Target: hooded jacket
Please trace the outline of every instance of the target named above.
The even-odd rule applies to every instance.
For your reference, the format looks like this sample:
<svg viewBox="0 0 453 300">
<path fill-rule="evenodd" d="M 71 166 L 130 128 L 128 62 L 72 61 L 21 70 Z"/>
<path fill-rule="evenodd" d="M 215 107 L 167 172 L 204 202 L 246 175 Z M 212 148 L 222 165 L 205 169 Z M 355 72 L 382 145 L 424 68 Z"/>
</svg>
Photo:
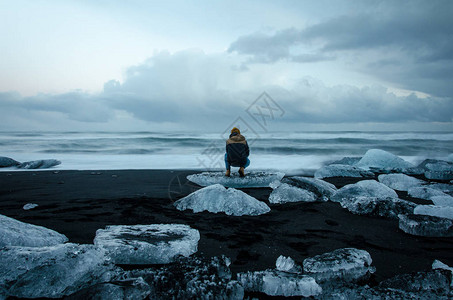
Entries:
<svg viewBox="0 0 453 300">
<path fill-rule="evenodd" d="M 238 133 L 234 132 L 230 136 L 226 143 L 226 147 L 227 159 L 228 163 L 232 166 L 244 167 L 247 161 L 247 157 L 249 156 L 249 148 L 246 140 L 244 136 Z"/>
</svg>

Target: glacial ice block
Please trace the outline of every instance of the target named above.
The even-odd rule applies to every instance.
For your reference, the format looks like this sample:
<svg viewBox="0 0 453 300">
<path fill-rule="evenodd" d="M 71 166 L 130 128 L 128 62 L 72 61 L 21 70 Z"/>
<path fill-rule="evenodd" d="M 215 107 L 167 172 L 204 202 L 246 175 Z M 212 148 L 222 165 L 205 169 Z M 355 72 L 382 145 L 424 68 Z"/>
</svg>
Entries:
<svg viewBox="0 0 453 300">
<path fill-rule="evenodd" d="M 437 206 L 446 206 L 453 207 L 453 197 L 448 195 L 444 195 L 446 196 L 435 196 L 431 197 L 431 201 L 433 201 L 434 205 Z"/>
<path fill-rule="evenodd" d="M 117 270 L 106 261 L 106 257 L 104 252 L 93 245 L 80 245 L 67 243 L 54 246 L 44 247 L 23 247 L 11 246 L 3 247 L 0 252 L 0 287 L 2 287 L 7 291 L 8 295 L 23 298 L 36 298 L 40 297 L 59 298 L 73 293 L 79 290 L 100 282 L 108 281 L 117 274 Z"/>
<path fill-rule="evenodd" d="M 355 166 L 335 164 L 324 166 L 319 169 L 315 172 L 314 177 L 319 179 L 320 178 L 343 177 L 369 178 L 374 177 L 374 173 Z"/>
<path fill-rule="evenodd" d="M 24 169 L 44 169 L 53 167 L 61 164 L 61 161 L 53 159 L 49 159 L 45 160 L 38 160 L 26 162 L 22 163 L 17 166 L 17 168 Z"/>
<path fill-rule="evenodd" d="M 291 202 L 314 202 L 318 200 L 315 194 L 309 191 L 284 183 L 282 183 L 273 190 L 269 197 L 269 203 L 279 204 Z"/>
<path fill-rule="evenodd" d="M 179 210 L 185 210 L 190 209 L 196 213 L 204 211 L 208 211 L 214 213 L 223 212 L 228 215 L 240 216 L 245 215 L 259 215 L 264 214 L 270 211 L 270 208 L 264 203 L 254 198 L 239 190 L 232 188 L 227 189 L 223 186 L 219 184 L 215 184 L 201 189 L 192 193 L 185 197 L 180 199 L 174 203 L 175 207 Z"/>
<path fill-rule="evenodd" d="M 379 183 L 380 182 L 391 188 L 395 190 L 402 191 L 408 191 L 409 188 L 416 187 L 420 186 L 425 183 L 425 182 L 416 178 L 403 174 L 382 174 L 378 176 Z"/>
<path fill-rule="evenodd" d="M 294 273 L 299 274 L 303 273 L 303 269 L 300 266 L 296 265 L 295 261 L 290 257 L 286 257 L 281 255 L 277 258 L 276 263 L 276 270 L 290 273 Z"/>
<path fill-rule="evenodd" d="M 282 183 L 286 183 L 291 185 L 297 187 L 307 190 L 315 194 L 321 200 L 326 201 L 338 190 L 333 184 L 327 182 L 320 179 L 307 177 L 294 176 L 292 177 L 288 177 L 281 180 Z"/>
<path fill-rule="evenodd" d="M 414 165 L 395 155 L 386 151 L 378 149 L 369 149 L 362 158 L 356 165 L 358 167 L 369 170 L 371 169 L 378 170 L 388 170 L 386 171 L 395 170 L 402 170 L 412 168 L 414 168 Z"/>
<path fill-rule="evenodd" d="M 302 296 L 307 297 L 319 295 L 322 291 L 322 289 L 316 282 L 314 278 L 305 275 L 282 272 L 275 270 L 266 270 L 264 271 L 260 271 L 240 273 L 237 274 L 238 280 L 242 285 L 246 291 L 253 292 L 261 292 L 271 296 L 283 296 L 287 297 L 294 296 Z"/>
<path fill-rule="evenodd" d="M 353 248 L 343 248 L 305 259 L 303 262 L 303 267 L 306 274 L 315 278 L 319 282 L 334 280 L 354 281 L 375 272 L 375 268 L 371 266 L 372 260 L 370 255 L 367 251 Z"/>
<path fill-rule="evenodd" d="M 220 184 L 226 187 L 240 188 L 253 187 L 268 187 L 270 183 L 277 180 L 281 180 L 284 176 L 284 173 L 279 172 L 275 173 L 263 172 L 254 172 L 246 173 L 246 177 L 239 177 L 239 175 L 234 172 L 232 172 L 230 177 L 225 176 L 225 173 L 221 172 L 203 172 L 203 173 L 188 175 L 187 179 L 201 186 L 207 186 L 216 184 Z"/>
<path fill-rule="evenodd" d="M 453 220 L 453 207 L 445 206 L 425 205 L 417 205 L 414 210 L 414 214 L 426 215 L 435 216 L 443 218 L 447 218 Z"/>
<path fill-rule="evenodd" d="M 96 231 L 96 236 L 94 240 L 94 244 L 105 249 L 115 264 L 132 264 L 136 265 L 145 264 L 164 264 L 172 262 L 178 255 L 189 256 L 197 251 L 198 243 L 200 236 L 198 230 L 190 228 L 188 225 L 176 224 L 154 224 L 150 225 L 117 225 L 107 226 L 106 229 L 100 229 Z"/>
<path fill-rule="evenodd" d="M 363 180 L 354 184 L 350 184 L 345 186 L 341 188 L 331 197 L 331 201 L 336 202 L 348 201 L 358 197 L 364 197 L 387 198 L 387 197 L 394 198 L 398 198 L 397 193 L 392 189 L 383 184 L 378 182 L 374 180 Z"/>
<path fill-rule="evenodd" d="M 0 215 L 0 247 L 5 246 L 15 246 L 38 247 L 55 245 L 64 243 L 68 241 L 68 238 L 64 235 L 50 229 L 44 227 L 21 222 L 3 215 Z"/>
<path fill-rule="evenodd" d="M 449 180 L 453 179 L 453 163 L 451 162 L 442 161 L 438 161 L 434 163 L 429 163 L 425 165 L 426 170 L 425 173 L 425 177 L 429 179 L 442 180 Z"/>
<path fill-rule="evenodd" d="M 7 167 L 11 167 L 16 166 L 20 164 L 20 162 L 18 162 L 11 158 L 7 157 L 0 157 L 0 168 Z"/>
<path fill-rule="evenodd" d="M 437 237 L 453 237 L 453 220 L 448 219 L 434 216 L 413 214 L 409 214 L 405 215 L 402 214 L 398 216 L 399 218 L 399 228 L 403 231 L 409 234 L 418 236 Z"/>
<path fill-rule="evenodd" d="M 430 187 L 424 187 L 418 186 L 420 187 L 412 187 L 408 189 L 408 195 L 412 197 L 417 198 L 428 200 L 431 200 L 432 197 L 437 196 L 446 196 L 446 194 L 440 190 L 434 189 Z"/>
<path fill-rule="evenodd" d="M 360 215 L 377 216 L 394 219 L 398 219 L 398 214 L 406 214 L 413 213 L 414 209 L 417 206 L 414 203 L 397 198 L 390 198 L 362 197 L 358 197 L 348 201 L 342 201 L 341 206 L 349 211 L 354 214 Z"/>
</svg>

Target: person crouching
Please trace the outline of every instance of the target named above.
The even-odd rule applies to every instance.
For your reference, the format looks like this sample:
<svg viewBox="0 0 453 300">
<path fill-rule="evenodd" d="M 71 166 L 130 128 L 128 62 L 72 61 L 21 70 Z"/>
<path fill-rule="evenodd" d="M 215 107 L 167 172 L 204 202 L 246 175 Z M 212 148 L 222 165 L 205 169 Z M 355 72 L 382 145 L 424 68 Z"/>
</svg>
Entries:
<svg viewBox="0 0 453 300">
<path fill-rule="evenodd" d="M 231 170 L 231 166 L 235 167 L 239 167 L 239 172 L 240 177 L 245 177 L 245 168 L 249 166 L 250 162 L 248 158 L 249 154 L 249 147 L 245 138 L 240 132 L 238 128 L 234 127 L 231 131 L 229 138 L 226 142 L 226 146 L 225 161 L 226 171 L 225 176 L 230 176 Z"/>
</svg>

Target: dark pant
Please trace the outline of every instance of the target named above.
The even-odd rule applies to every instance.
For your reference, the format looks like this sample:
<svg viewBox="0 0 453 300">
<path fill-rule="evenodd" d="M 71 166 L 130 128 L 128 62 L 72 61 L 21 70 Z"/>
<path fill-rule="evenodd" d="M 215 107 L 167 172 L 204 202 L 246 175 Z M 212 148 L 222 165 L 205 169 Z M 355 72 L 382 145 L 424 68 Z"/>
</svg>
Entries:
<svg viewBox="0 0 453 300">
<path fill-rule="evenodd" d="M 230 167 L 230 165 L 227 159 L 227 153 L 225 153 L 225 166 L 228 171 L 230 168 L 231 166 L 235 167 L 241 167 L 237 165 L 231 165 Z M 247 157 L 246 165 L 245 163 L 244 168 L 246 168 L 250 165 L 250 161 Z"/>
</svg>

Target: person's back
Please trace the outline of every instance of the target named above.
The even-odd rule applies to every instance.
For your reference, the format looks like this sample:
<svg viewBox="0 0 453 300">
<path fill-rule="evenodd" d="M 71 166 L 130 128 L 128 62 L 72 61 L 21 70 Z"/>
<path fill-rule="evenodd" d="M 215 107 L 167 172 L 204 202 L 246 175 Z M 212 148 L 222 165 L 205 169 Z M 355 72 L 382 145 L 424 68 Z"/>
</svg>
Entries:
<svg viewBox="0 0 453 300">
<path fill-rule="evenodd" d="M 232 166 L 236 167 L 240 167 L 239 173 L 242 178 L 245 175 L 244 170 L 250 163 L 248 158 L 249 154 L 249 148 L 245 137 L 241 134 L 239 129 L 235 127 L 231 131 L 229 138 L 226 143 L 225 165 L 227 170 L 225 175 L 230 177 L 230 167 Z"/>
</svg>

